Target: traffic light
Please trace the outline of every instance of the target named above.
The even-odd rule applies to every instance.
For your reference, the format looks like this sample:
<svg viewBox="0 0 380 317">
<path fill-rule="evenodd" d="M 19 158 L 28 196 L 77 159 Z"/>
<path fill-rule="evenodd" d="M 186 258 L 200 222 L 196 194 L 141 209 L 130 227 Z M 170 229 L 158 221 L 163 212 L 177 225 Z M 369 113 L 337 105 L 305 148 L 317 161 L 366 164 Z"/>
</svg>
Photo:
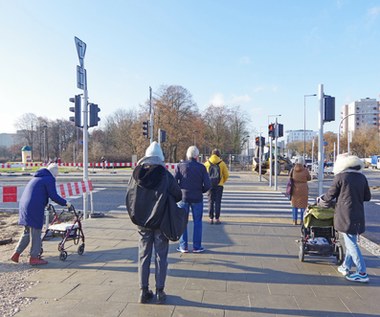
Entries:
<svg viewBox="0 0 380 317">
<path fill-rule="evenodd" d="M 166 131 L 161 129 L 159 129 L 159 143 L 167 142 L 166 141 Z"/>
<path fill-rule="evenodd" d="M 278 124 L 278 137 L 283 137 L 283 124 Z"/>
<path fill-rule="evenodd" d="M 98 123 L 100 120 L 98 113 L 100 112 L 100 109 L 97 104 L 90 103 L 89 106 L 89 125 L 87 126 L 91 127 L 98 126 Z"/>
<path fill-rule="evenodd" d="M 149 138 L 149 122 L 147 121 L 143 121 L 143 135 L 147 138 Z"/>
<path fill-rule="evenodd" d="M 335 97 L 334 97 L 326 95 L 325 94 L 324 99 L 323 120 L 324 122 L 328 122 L 335 121 Z"/>
<path fill-rule="evenodd" d="M 81 122 L 81 96 L 79 95 L 75 95 L 75 97 L 71 98 L 69 98 L 69 101 L 74 103 L 74 107 L 71 107 L 69 108 L 70 112 L 74 112 L 74 116 L 69 117 L 70 121 L 74 122 L 75 126 L 78 127 L 82 127 Z"/>
<path fill-rule="evenodd" d="M 271 123 L 270 125 L 269 123 L 268 130 L 268 134 L 270 138 L 274 139 L 275 137 L 275 124 Z"/>
<path fill-rule="evenodd" d="M 263 147 L 265 144 L 265 137 L 261 137 L 261 144 L 260 142 L 260 137 L 256 137 L 255 140 L 255 142 L 256 146 L 260 146 L 261 145 Z"/>
</svg>

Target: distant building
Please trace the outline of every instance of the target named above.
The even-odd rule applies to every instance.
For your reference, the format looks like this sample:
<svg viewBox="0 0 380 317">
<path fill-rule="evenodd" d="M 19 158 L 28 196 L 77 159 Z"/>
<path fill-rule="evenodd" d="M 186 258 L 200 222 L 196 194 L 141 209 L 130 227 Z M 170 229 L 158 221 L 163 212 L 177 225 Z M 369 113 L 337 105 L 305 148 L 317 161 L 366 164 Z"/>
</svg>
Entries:
<svg viewBox="0 0 380 317">
<path fill-rule="evenodd" d="M 317 134 L 317 132 L 310 130 L 289 130 L 287 131 L 286 132 L 286 143 L 299 142 L 303 142 L 305 138 L 306 143 L 307 142 L 311 141 Z"/>
<path fill-rule="evenodd" d="M 358 100 L 345 105 L 342 108 L 341 115 L 341 119 L 346 118 L 342 122 L 341 130 L 341 134 L 345 135 L 347 133 L 353 133 L 359 129 L 363 127 L 376 127 L 379 131 L 379 118 L 380 118 L 379 114 L 373 112 L 379 112 L 379 103 L 376 99 L 368 98 Z M 365 113 L 373 113 L 371 114 L 362 115 Z"/>
<path fill-rule="evenodd" d="M 0 133 L 0 146 L 10 147 L 16 144 L 17 134 L 5 133 Z"/>
</svg>

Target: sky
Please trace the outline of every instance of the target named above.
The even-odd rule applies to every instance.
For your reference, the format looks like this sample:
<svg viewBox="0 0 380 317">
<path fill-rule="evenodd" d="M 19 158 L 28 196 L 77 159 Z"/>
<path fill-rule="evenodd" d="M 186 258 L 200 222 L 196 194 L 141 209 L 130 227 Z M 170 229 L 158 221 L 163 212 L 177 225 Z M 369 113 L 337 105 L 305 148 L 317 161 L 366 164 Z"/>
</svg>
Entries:
<svg viewBox="0 0 380 317">
<path fill-rule="evenodd" d="M 188 89 L 201 113 L 210 105 L 239 106 L 249 119 L 248 130 L 266 133 L 268 122 L 275 121 L 275 115 L 286 130 L 309 129 L 318 130 L 318 98 L 303 96 L 318 93 L 318 88 L 323 85 L 324 93 L 336 97 L 336 121 L 324 124 L 324 130 L 337 132 L 342 105 L 368 97 L 380 100 L 380 1 L 376 0 L 186 0 L 67 0 L 63 1 L 39 0 L 0 0 L 0 108 L 0 133 L 16 133 L 16 122 L 27 112 L 50 119 L 68 119 L 71 115 L 69 98 L 84 91 L 77 88 L 76 68 L 79 63 L 74 36 L 88 44 L 83 62 L 87 73 L 89 101 L 99 104 L 101 123 L 118 110 L 137 109 L 149 99 L 149 86 L 156 93 L 164 85 L 178 85 Z"/>
</svg>

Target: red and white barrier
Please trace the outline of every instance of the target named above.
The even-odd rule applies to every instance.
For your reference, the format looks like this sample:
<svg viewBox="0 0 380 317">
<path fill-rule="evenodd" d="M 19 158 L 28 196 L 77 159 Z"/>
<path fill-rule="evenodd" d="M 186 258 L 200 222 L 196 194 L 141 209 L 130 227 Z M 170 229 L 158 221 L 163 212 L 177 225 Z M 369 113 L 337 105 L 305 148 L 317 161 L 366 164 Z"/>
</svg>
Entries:
<svg viewBox="0 0 380 317">
<path fill-rule="evenodd" d="M 91 181 L 83 181 L 79 182 L 73 182 L 62 184 L 57 184 L 57 192 L 61 197 L 66 198 L 92 192 L 93 188 Z M 25 188 L 26 187 L 10 186 L 0 186 L 0 203 L 18 202 Z"/>
<path fill-rule="evenodd" d="M 88 167 L 93 168 L 110 168 L 131 167 L 136 167 L 137 163 L 125 162 L 109 162 L 91 163 L 92 162 L 88 163 Z M 11 164 L 7 163 L 5 164 L 0 164 L 0 168 L 4 168 L 37 167 L 42 167 L 48 165 L 44 163 L 19 163 Z M 83 167 L 83 163 L 57 163 L 58 166 L 73 167 Z M 175 163 L 167 163 L 165 167 L 169 169 L 173 169 L 175 168 L 177 164 Z"/>
</svg>

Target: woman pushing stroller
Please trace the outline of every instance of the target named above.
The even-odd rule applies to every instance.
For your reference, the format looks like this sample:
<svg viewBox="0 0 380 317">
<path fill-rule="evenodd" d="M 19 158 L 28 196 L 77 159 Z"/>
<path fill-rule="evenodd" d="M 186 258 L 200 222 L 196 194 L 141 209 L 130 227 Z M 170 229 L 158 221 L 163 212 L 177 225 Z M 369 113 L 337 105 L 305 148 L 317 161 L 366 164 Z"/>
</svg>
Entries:
<svg viewBox="0 0 380 317">
<path fill-rule="evenodd" d="M 357 242 L 358 236 L 365 231 L 365 221 L 364 206 L 363 202 L 371 200 L 371 194 L 366 177 L 361 173 L 364 166 L 363 162 L 356 156 L 346 154 L 338 155 L 334 167 L 334 179 L 332 184 L 327 193 L 318 198 L 317 203 L 323 207 L 328 207 L 336 199 L 334 222 L 335 229 L 341 233 L 344 239 L 346 248 L 346 253 L 344 261 L 342 265 L 338 267 L 338 271 L 350 281 L 365 283 L 369 281 L 365 263 Z M 350 270 L 354 264 L 356 267 L 356 272 L 351 274 Z"/>
</svg>

